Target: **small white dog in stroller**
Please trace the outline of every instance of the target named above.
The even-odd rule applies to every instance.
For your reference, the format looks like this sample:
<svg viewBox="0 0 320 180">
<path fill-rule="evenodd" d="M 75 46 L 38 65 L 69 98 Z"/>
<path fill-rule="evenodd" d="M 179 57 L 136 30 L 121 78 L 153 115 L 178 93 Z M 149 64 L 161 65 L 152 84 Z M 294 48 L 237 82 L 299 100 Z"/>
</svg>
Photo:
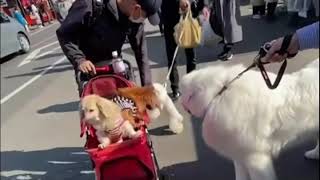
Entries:
<svg viewBox="0 0 320 180">
<path fill-rule="evenodd" d="M 100 143 L 98 147 L 102 149 L 113 143 L 123 142 L 122 141 L 124 137 L 133 138 L 139 137 L 143 132 L 139 130 L 136 132 L 130 122 L 124 119 L 121 115 L 121 108 L 117 104 L 112 101 L 97 95 L 88 95 L 83 98 L 81 102 L 81 113 L 82 111 L 84 116 L 83 121 L 93 126 L 96 130 L 97 139 Z"/>
<path fill-rule="evenodd" d="M 208 146 L 227 158 L 233 160 L 235 169 L 236 180 L 277 180 L 273 165 L 273 159 L 287 143 L 293 140 L 300 135 L 307 131 L 319 131 L 319 60 L 316 60 L 297 72 L 284 75 L 278 88 L 273 90 L 268 89 L 259 71 L 251 70 L 244 74 L 236 81 L 234 81 L 221 95 L 219 92 L 225 84 L 235 77 L 246 68 L 242 65 L 237 65 L 229 67 L 224 65 L 218 65 L 199 70 L 186 75 L 181 82 L 181 99 L 183 107 L 193 115 L 204 119 L 202 126 L 202 133 L 204 140 Z M 319 144 L 314 150 L 306 152 L 305 157 L 313 159 L 319 159 Z M 275 75 L 273 73 L 271 79 L 274 79 Z"/>
</svg>

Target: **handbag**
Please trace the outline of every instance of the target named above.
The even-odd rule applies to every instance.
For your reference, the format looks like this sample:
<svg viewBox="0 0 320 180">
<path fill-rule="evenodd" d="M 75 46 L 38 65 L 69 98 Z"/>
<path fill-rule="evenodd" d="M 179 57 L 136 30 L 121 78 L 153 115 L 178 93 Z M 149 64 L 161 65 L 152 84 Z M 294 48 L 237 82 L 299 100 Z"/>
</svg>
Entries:
<svg viewBox="0 0 320 180">
<path fill-rule="evenodd" d="M 186 48 L 194 48 L 198 46 L 200 44 L 201 40 L 201 33 L 202 35 L 201 27 L 198 20 L 192 17 L 191 9 L 189 8 L 186 14 L 185 15 L 181 15 L 180 20 L 176 26 L 174 28 L 174 37 L 176 42 L 179 47 Z"/>
</svg>

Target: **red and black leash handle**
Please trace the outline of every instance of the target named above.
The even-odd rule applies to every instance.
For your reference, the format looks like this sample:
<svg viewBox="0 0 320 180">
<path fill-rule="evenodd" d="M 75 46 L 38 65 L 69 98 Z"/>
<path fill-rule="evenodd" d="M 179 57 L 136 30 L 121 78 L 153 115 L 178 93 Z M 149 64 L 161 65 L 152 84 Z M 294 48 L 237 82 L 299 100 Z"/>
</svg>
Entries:
<svg viewBox="0 0 320 180">
<path fill-rule="evenodd" d="M 278 72 L 275 82 L 272 84 L 268 75 L 264 67 L 264 64 L 268 64 L 270 62 L 262 62 L 261 60 L 267 53 L 269 49 L 270 51 L 271 46 L 272 45 L 268 43 L 261 47 L 258 55 L 256 59 L 255 58 L 255 63 L 260 70 L 261 73 L 268 87 L 268 88 L 273 89 L 277 88 L 283 76 L 287 66 L 287 59 L 285 59 L 281 66 L 279 71 Z M 275 53 L 278 53 L 279 55 L 283 55 L 287 54 L 287 57 L 290 58 L 294 57 L 297 54 L 290 54 L 287 50 L 291 42 L 292 38 L 293 35 L 288 35 L 284 37 L 280 50 Z"/>
</svg>

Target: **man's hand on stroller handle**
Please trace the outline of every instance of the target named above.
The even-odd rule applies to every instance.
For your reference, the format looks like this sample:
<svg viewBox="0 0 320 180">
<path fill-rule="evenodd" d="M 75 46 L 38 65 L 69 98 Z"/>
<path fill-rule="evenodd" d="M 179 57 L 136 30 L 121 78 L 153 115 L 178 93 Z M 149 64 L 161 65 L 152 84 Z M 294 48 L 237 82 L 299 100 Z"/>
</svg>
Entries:
<svg viewBox="0 0 320 180">
<path fill-rule="evenodd" d="M 96 69 L 94 65 L 91 61 L 88 60 L 84 60 L 80 62 L 79 67 L 78 67 L 81 72 L 87 74 L 96 75 L 97 71 L 96 73 Z"/>
</svg>

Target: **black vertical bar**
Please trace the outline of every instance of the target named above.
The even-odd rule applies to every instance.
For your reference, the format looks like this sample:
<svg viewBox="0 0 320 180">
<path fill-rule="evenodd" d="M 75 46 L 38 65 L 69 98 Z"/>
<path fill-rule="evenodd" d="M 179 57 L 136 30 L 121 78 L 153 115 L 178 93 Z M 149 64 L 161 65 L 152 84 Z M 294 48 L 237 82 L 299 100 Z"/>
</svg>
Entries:
<svg viewBox="0 0 320 180">
<path fill-rule="evenodd" d="M 21 12 L 25 19 L 26 19 L 26 15 L 25 10 L 21 2 L 19 1 L 21 0 L 16 0 L 16 3 L 19 7 Z"/>
</svg>

